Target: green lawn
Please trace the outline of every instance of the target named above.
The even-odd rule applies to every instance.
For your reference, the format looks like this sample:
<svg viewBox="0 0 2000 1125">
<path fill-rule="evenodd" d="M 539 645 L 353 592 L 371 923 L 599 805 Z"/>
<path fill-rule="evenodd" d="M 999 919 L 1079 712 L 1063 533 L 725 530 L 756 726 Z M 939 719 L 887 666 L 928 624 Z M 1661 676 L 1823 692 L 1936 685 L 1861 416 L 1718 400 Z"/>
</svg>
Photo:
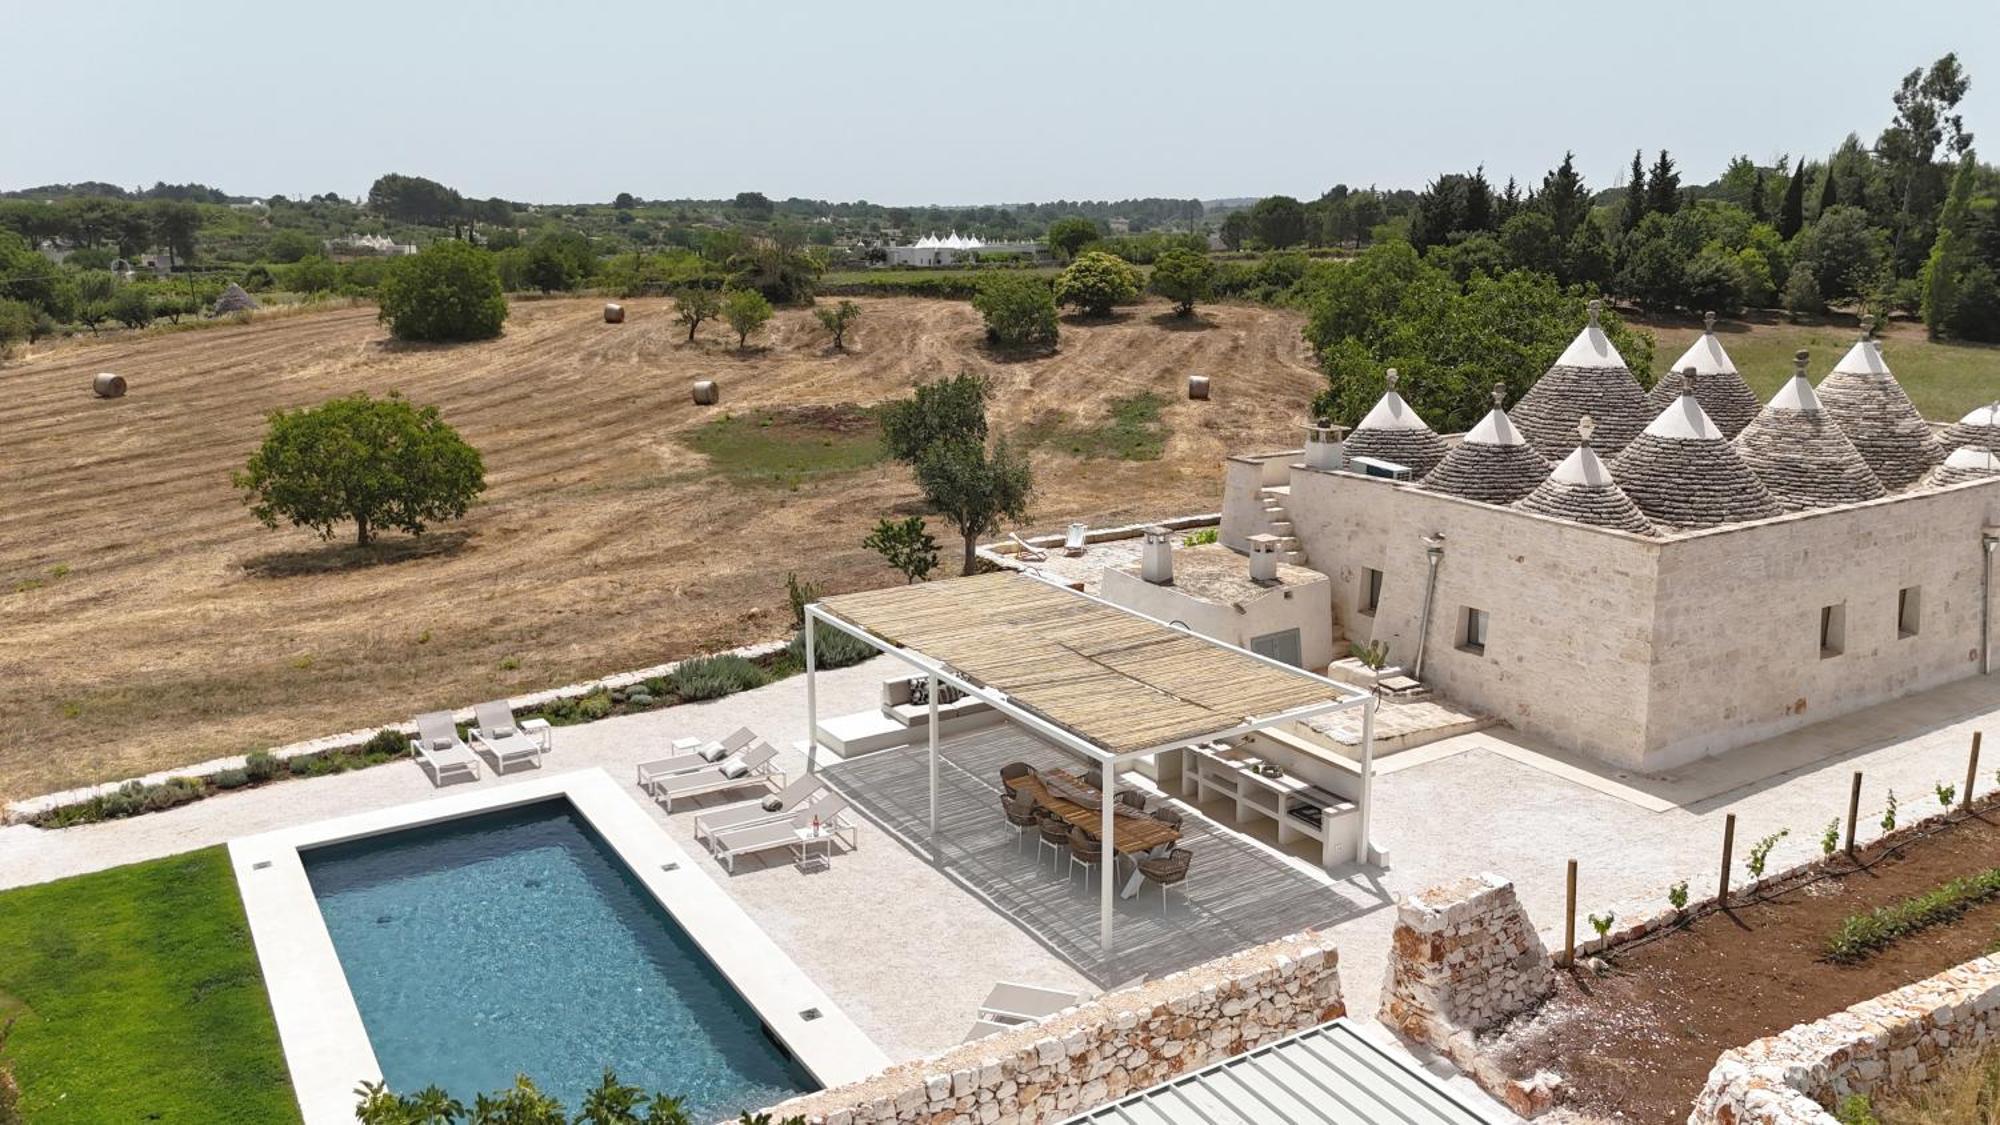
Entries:
<svg viewBox="0 0 2000 1125">
<path fill-rule="evenodd" d="M 18 1017 L 7 1050 L 21 1088 L 27 1125 L 112 1122 L 223 1123 L 261 1125 L 301 1120 L 226 851 L 212 849 L 0 893 L 0 1018 Z"/>
<path fill-rule="evenodd" d="M 1063 412 L 1052 412 L 1023 428 L 1021 438 L 1026 445 L 1064 451 L 1079 457 L 1145 461 L 1156 460 L 1162 455 L 1167 434 L 1160 416 L 1166 401 L 1150 391 L 1112 400 L 1111 417 L 1095 425 L 1075 423 Z"/>
<path fill-rule="evenodd" d="M 742 414 L 726 414 L 680 436 L 684 444 L 708 457 L 713 469 L 738 482 L 795 486 L 805 479 L 863 469 L 885 459 L 879 424 L 873 413 L 857 405 L 760 409 Z"/>
<path fill-rule="evenodd" d="M 1933 422 L 1954 422 L 1975 407 L 2000 397 L 2000 346 L 1957 343 L 1934 343 L 1901 329 L 1881 343 L 1889 367 L 1924 417 Z M 1851 324 L 1799 325 L 1784 323 L 1742 324 L 1718 323 L 1718 336 L 1750 387 L 1767 400 L 1791 373 L 1793 351 L 1803 347 L 1810 351 L 1808 375 L 1816 385 L 1851 347 L 1858 335 Z M 1656 375 L 1699 335 L 1699 326 L 1689 325 L 1645 325 L 1656 335 Z"/>
</svg>

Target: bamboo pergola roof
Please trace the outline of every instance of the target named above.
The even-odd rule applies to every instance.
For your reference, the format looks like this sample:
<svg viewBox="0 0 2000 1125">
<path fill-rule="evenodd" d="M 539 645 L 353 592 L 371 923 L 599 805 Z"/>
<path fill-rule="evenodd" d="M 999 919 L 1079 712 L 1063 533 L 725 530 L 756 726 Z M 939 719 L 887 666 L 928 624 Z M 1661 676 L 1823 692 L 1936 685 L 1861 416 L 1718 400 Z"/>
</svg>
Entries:
<svg viewBox="0 0 2000 1125">
<path fill-rule="evenodd" d="M 1284 670 L 1205 638 L 1167 626 L 1027 575 L 999 573 L 828 597 L 818 608 L 890 645 L 921 653 L 978 687 L 1006 694 L 1010 703 L 1115 755 L 1194 741 L 1299 708 L 1350 702 L 1351 694 L 1310 674 Z"/>
</svg>

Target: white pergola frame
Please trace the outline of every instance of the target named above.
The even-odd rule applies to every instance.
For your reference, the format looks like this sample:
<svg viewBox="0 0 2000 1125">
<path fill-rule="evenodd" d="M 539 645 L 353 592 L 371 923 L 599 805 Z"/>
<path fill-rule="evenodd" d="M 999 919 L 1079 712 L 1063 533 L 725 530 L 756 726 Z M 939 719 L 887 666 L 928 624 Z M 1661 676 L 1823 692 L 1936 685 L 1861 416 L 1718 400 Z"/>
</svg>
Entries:
<svg viewBox="0 0 2000 1125">
<path fill-rule="evenodd" d="M 1015 703 L 1004 690 L 974 684 L 923 652 L 899 646 L 832 614 L 816 602 L 805 607 L 806 700 L 808 716 L 808 772 L 816 772 L 820 736 L 816 687 L 816 623 L 825 623 L 928 675 L 929 685 L 928 744 L 929 840 L 933 861 L 937 861 L 939 750 L 938 684 L 942 681 L 981 701 L 1042 738 L 1100 765 L 1102 793 L 1113 794 L 1117 769 L 1134 760 L 1218 739 L 1225 739 L 1353 707 L 1363 708 L 1355 853 L 1358 862 L 1374 863 L 1379 853 L 1370 842 L 1373 770 L 1373 729 L 1378 700 L 1374 694 L 1193 631 L 1181 625 L 1129 609 L 1028 571 L 1029 576 L 1065 593 L 1182 633 L 1328 687 L 1341 698 L 1253 718 L 1232 726 L 1137 750 L 1115 753 Z M 1113 951 L 1114 878 L 1100 878 L 1100 950 L 1106 957 Z M 1115 801 L 1103 800 L 1100 839 L 1111 841 L 1114 836 Z"/>
</svg>

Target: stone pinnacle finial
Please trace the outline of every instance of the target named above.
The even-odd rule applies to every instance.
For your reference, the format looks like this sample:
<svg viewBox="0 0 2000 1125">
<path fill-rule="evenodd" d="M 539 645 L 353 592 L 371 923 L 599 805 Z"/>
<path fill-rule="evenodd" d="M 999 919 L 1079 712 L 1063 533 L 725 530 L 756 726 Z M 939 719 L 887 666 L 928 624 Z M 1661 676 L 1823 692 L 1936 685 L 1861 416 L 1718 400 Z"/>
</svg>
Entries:
<svg viewBox="0 0 2000 1125">
<path fill-rule="evenodd" d="M 1580 444 L 1586 447 L 1590 445 L 1596 425 L 1592 417 L 1587 413 L 1580 416 L 1577 426 L 1577 431 L 1581 439 Z"/>
<path fill-rule="evenodd" d="M 1873 316 L 1864 314 L 1859 320 L 1862 341 L 1871 339 L 1876 320 Z"/>
<path fill-rule="evenodd" d="M 1681 395 L 1686 396 L 1696 396 L 1698 374 L 1695 366 L 1688 366 L 1680 371 L 1681 385 Z"/>
<path fill-rule="evenodd" d="M 1806 378 L 1809 355 L 1808 349 L 1801 348 L 1795 351 L 1793 359 L 1795 377 Z"/>
<path fill-rule="evenodd" d="M 1588 302 L 1587 308 L 1589 325 L 1594 328 L 1599 326 L 1599 319 L 1602 306 L 1601 300 L 1594 299 Z"/>
<path fill-rule="evenodd" d="M 1713 311 L 1704 312 L 1703 320 L 1705 333 L 1709 334 L 1713 334 L 1714 327 L 1717 317 Z"/>
<path fill-rule="evenodd" d="M 1496 382 L 1493 386 L 1491 397 L 1495 409 L 1503 409 L 1506 392 L 1506 387 L 1504 383 Z"/>
<path fill-rule="evenodd" d="M 1385 374 L 1385 380 L 1388 391 L 1394 391 L 1398 386 L 1400 377 L 1396 368 L 1388 368 Z"/>
</svg>

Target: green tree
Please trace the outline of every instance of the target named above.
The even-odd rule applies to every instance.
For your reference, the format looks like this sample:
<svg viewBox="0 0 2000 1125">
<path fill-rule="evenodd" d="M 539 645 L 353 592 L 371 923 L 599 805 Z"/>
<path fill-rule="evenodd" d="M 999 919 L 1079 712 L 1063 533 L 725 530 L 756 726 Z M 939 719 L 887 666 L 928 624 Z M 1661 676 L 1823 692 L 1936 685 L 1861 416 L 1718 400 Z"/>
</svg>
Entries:
<svg viewBox="0 0 2000 1125">
<path fill-rule="evenodd" d="M 1250 220 L 1252 235 L 1270 249 L 1284 249 L 1306 241 L 1307 224 L 1304 206 L 1295 197 L 1276 195 L 1260 199 L 1250 210 Z"/>
<path fill-rule="evenodd" d="M 522 262 L 522 280 L 526 285 L 546 293 L 572 289 L 581 278 L 573 271 L 572 261 L 549 239 L 541 239 L 526 247 Z"/>
<path fill-rule="evenodd" d="M 8 358 L 15 347 L 30 340 L 35 333 L 37 311 L 25 302 L 0 298 L 0 359 Z"/>
<path fill-rule="evenodd" d="M 1083 247 L 1097 240 L 1101 234 L 1093 220 L 1081 217 L 1067 217 L 1051 222 L 1045 237 L 1051 251 L 1059 260 L 1068 261 Z"/>
<path fill-rule="evenodd" d="M 1053 293 L 1057 304 L 1077 307 L 1090 316 L 1107 316 L 1115 305 L 1131 301 L 1139 295 L 1138 272 L 1129 264 L 1114 255 L 1098 251 L 1086 251 L 1077 256 L 1056 279 Z"/>
<path fill-rule="evenodd" d="M 693 343 L 700 323 L 720 315 L 722 298 L 715 290 L 700 286 L 681 287 L 675 294 L 675 320 L 687 326 L 686 342 Z"/>
<path fill-rule="evenodd" d="M 429 179 L 392 173 L 381 176 L 371 185 L 366 202 L 367 210 L 390 219 L 413 224 L 438 227 L 449 225 L 463 214 L 465 202 L 459 192 Z"/>
<path fill-rule="evenodd" d="M 753 289 L 737 289 L 726 292 L 722 299 L 721 315 L 739 337 L 738 350 L 746 350 L 748 338 L 762 329 L 773 315 L 772 305 L 762 294 Z"/>
<path fill-rule="evenodd" d="M 155 317 L 152 300 L 145 289 L 135 285 L 127 285 L 120 288 L 111 301 L 108 309 L 110 317 L 130 328 L 142 328 L 151 324 Z"/>
<path fill-rule="evenodd" d="M 294 263 L 306 257 L 324 253 L 322 241 L 303 230 L 292 228 L 276 230 L 266 241 L 263 254 L 270 261 L 280 263 Z"/>
<path fill-rule="evenodd" d="M 818 307 L 814 312 L 819 322 L 832 336 L 832 346 L 837 350 L 844 350 L 844 341 L 846 333 L 860 316 L 861 307 L 851 300 L 842 300 L 833 308 Z"/>
<path fill-rule="evenodd" d="M 201 211 L 194 203 L 169 199 L 159 199 L 150 204 L 150 221 L 156 236 L 168 249 L 170 264 L 183 264 L 195 258 L 198 232 L 201 224 Z"/>
<path fill-rule="evenodd" d="M 996 271 L 983 278 L 971 303 L 984 319 L 988 341 L 1000 347 L 1010 349 L 1054 347 L 1058 340 L 1057 312 L 1052 289 L 1042 279 L 1016 271 Z"/>
<path fill-rule="evenodd" d="M 1883 232 L 1872 223 L 1866 211 L 1859 207 L 1836 205 L 1820 216 L 1804 230 L 1794 246 L 1794 262 L 1809 265 L 1821 297 L 1828 302 L 1846 300 L 1870 291 L 1881 276 L 1887 255 Z"/>
<path fill-rule="evenodd" d="M 1582 177 L 1574 170 L 1574 153 L 1566 152 L 1563 163 L 1545 175 L 1537 201 L 1555 224 L 1558 235 L 1566 241 L 1590 212 L 1590 196 Z"/>
<path fill-rule="evenodd" d="M 1898 276 L 1909 276 L 1916 264 L 1906 260 L 1906 249 L 1915 249 L 1915 242 L 1942 191 L 1942 176 L 1934 158 L 1941 144 L 1954 159 L 1969 151 L 1973 136 L 1963 128 L 1962 118 L 1955 110 L 1969 88 L 1969 80 L 1954 54 L 1945 54 L 1927 70 L 1919 68 L 1907 73 L 1893 97 L 1897 112 L 1890 126 L 1882 133 L 1875 147 L 1898 205 L 1888 257 Z"/>
<path fill-rule="evenodd" d="M 908 584 L 926 580 L 939 563 L 939 547 L 920 516 L 913 516 L 900 520 L 883 518 L 861 545 L 877 552 L 894 568 L 904 575 Z"/>
<path fill-rule="evenodd" d="M 1247 211 L 1239 209 L 1228 213 L 1220 224 L 1219 235 L 1227 249 L 1234 251 L 1242 249 L 1252 234 L 1250 216 Z"/>
<path fill-rule="evenodd" d="M 393 334 L 403 340 L 444 342 L 486 339 L 498 336 L 509 311 L 492 254 L 462 241 L 448 239 L 436 242 L 418 253 L 395 260 L 377 288 L 381 320 L 389 324 Z"/>
<path fill-rule="evenodd" d="M 1604 290 L 1614 277 L 1615 265 L 1611 246 L 1602 226 L 1596 219 L 1588 217 L 1578 224 L 1568 243 L 1563 249 L 1563 264 L 1558 276 L 1565 284 L 1586 286 L 1594 290 Z"/>
<path fill-rule="evenodd" d="M 1558 239 L 1553 220 L 1541 211 L 1521 210 L 1507 220 L 1500 228 L 1497 241 L 1504 252 L 1507 268 L 1529 270 L 1559 276 L 1563 274 L 1562 261 L 1564 248 Z"/>
<path fill-rule="evenodd" d="M 1663 148 L 1648 174 L 1645 192 L 1646 207 L 1649 213 L 1671 215 L 1680 208 L 1680 176 L 1668 152 Z"/>
<path fill-rule="evenodd" d="M 328 258 L 319 254 L 314 254 L 301 259 L 285 271 L 288 287 L 296 292 L 311 294 L 330 292 L 336 288 L 338 283 L 338 269 Z"/>
<path fill-rule="evenodd" d="M 998 532 L 1003 519 L 1018 521 L 1025 519 L 1033 491 L 1031 468 L 1026 458 L 1014 452 L 1004 436 L 996 441 L 990 454 L 983 443 L 964 439 L 939 443 L 923 451 L 916 463 L 915 476 L 928 504 L 961 533 L 964 540 L 963 575 L 976 573 L 976 545 L 980 537 Z"/>
<path fill-rule="evenodd" d="M 1206 254 L 1189 249 L 1174 249 L 1164 253 L 1155 260 L 1148 285 L 1151 291 L 1174 302 L 1176 314 L 1183 317 L 1191 316 L 1197 303 L 1209 299 L 1215 268 Z"/>
<path fill-rule="evenodd" d="M 1620 212 L 1619 229 L 1621 234 L 1635 230 L 1646 215 L 1645 171 L 1642 152 L 1635 149 L 1629 173 L 1629 180 Z"/>
<path fill-rule="evenodd" d="M 926 448 L 957 441 L 984 442 L 988 434 L 986 408 L 991 387 L 985 378 L 970 371 L 917 384 L 912 398 L 886 404 L 880 411 L 880 422 L 885 446 L 891 457 L 913 466 Z"/>
<path fill-rule="evenodd" d="M 1976 174 L 1976 160 L 1968 153 L 1962 158 L 1938 224 L 1938 231 L 1923 272 L 1922 316 L 1929 336 L 1935 339 L 1942 333 L 1956 306 L 1959 281 L 1972 259 L 1969 231 L 1971 198 Z"/>
<path fill-rule="evenodd" d="M 1785 308 L 1793 317 L 1816 316 L 1825 312 L 1826 304 L 1818 284 L 1812 263 L 1802 260 L 1794 264 L 1789 274 L 1783 297 Z"/>
<path fill-rule="evenodd" d="M 394 394 L 381 401 L 359 393 L 312 407 L 271 413 L 266 439 L 233 480 L 259 521 L 275 529 L 281 516 L 330 540 L 337 523 L 353 521 L 357 543 L 366 547 L 384 526 L 420 536 L 430 523 L 460 518 L 485 485 L 481 455 L 442 419 L 436 406 L 418 408 Z"/>
<path fill-rule="evenodd" d="M 1795 162 L 1793 173 L 1789 179 L 1777 219 L 1777 232 L 1782 239 L 1789 241 L 1797 235 L 1804 225 L 1804 202 L 1806 166 L 1802 157 Z"/>
</svg>

